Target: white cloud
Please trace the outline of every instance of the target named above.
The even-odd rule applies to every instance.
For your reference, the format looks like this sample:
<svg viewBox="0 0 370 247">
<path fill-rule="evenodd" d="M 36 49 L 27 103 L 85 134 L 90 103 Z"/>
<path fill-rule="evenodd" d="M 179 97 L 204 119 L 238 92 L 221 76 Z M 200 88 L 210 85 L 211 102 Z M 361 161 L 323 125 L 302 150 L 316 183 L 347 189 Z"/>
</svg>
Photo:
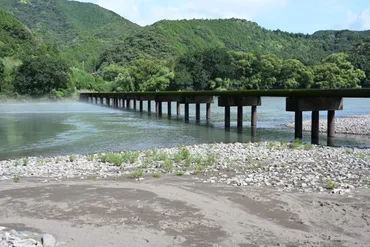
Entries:
<svg viewBox="0 0 370 247">
<path fill-rule="evenodd" d="M 370 28 L 370 5 L 369 7 L 358 14 L 354 13 L 351 11 L 348 12 L 346 21 L 344 22 L 343 27 L 344 28 L 346 28 L 356 30 L 369 30 Z"/>
<path fill-rule="evenodd" d="M 238 18 L 242 18 L 252 20 L 256 17 L 274 11 L 278 8 L 282 8 L 286 6 L 289 0 L 175 0 L 99 0 L 98 4 L 103 7 L 111 10 L 134 22 L 143 25 L 147 25 L 162 19 L 180 19 L 203 18 L 229 18 L 233 17 Z"/>
</svg>

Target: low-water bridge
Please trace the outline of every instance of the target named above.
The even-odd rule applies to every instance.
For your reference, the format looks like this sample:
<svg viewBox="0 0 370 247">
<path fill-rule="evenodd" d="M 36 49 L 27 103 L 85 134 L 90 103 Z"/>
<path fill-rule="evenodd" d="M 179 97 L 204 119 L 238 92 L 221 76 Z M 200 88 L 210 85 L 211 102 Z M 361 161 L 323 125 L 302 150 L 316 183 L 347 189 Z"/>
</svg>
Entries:
<svg viewBox="0 0 370 247">
<path fill-rule="evenodd" d="M 237 125 L 240 130 L 243 126 L 243 106 L 251 106 L 251 118 L 252 136 L 257 126 L 257 107 L 262 105 L 261 97 L 286 97 L 286 111 L 295 112 L 295 139 L 302 139 L 303 119 L 303 112 L 308 111 L 312 112 L 312 119 L 311 138 L 312 144 L 319 144 L 319 111 L 328 111 L 328 123 L 327 134 L 329 146 L 334 145 L 335 127 L 335 112 L 338 110 L 343 110 L 343 98 L 370 98 L 370 89 L 337 89 L 333 90 L 260 90 L 238 91 L 219 91 L 177 92 L 138 92 L 116 93 L 80 93 L 80 100 L 82 102 L 98 104 L 121 108 L 137 110 L 143 113 L 143 105 L 146 100 L 148 107 L 148 111 L 151 112 L 151 103 L 155 101 L 156 107 L 156 113 L 158 117 L 162 117 L 162 103 L 168 103 L 168 116 L 172 116 L 171 102 L 177 102 L 176 115 L 181 116 L 180 107 L 184 103 L 184 120 L 189 123 L 189 104 L 195 104 L 196 110 L 196 120 L 200 122 L 201 116 L 201 104 L 206 104 L 206 112 L 205 116 L 207 120 L 211 120 L 211 103 L 213 103 L 215 97 L 218 97 L 218 107 L 224 107 L 225 111 L 224 116 L 226 129 L 230 128 L 230 112 L 231 107 L 237 107 Z M 139 102 L 139 107 L 136 106 Z M 133 103 L 131 108 L 131 101 Z"/>
</svg>

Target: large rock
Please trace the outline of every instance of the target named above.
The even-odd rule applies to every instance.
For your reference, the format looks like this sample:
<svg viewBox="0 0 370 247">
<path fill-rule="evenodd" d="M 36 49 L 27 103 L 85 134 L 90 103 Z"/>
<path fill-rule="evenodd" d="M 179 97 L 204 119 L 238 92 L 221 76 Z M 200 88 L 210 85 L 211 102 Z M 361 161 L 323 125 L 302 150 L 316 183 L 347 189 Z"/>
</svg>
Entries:
<svg viewBox="0 0 370 247">
<path fill-rule="evenodd" d="M 54 247 L 56 244 L 56 239 L 50 234 L 44 234 L 41 240 L 44 247 Z"/>
</svg>

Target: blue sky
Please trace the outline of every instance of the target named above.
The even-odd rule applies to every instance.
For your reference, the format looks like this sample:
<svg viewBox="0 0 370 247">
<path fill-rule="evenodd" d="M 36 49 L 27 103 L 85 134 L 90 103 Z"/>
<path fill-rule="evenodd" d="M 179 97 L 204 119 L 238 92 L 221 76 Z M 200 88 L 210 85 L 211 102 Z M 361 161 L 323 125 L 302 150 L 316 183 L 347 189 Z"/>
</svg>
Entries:
<svg viewBox="0 0 370 247">
<path fill-rule="evenodd" d="M 98 4 L 103 7 L 109 9 L 134 22 L 141 25 L 148 25 L 162 19 L 180 19 L 203 18 L 229 18 L 233 17 L 251 20 L 268 29 L 280 29 L 286 31 L 293 32 L 312 33 L 317 30 L 334 29 L 370 30 L 370 0 L 79 0 L 85 2 L 90 2 Z"/>
</svg>

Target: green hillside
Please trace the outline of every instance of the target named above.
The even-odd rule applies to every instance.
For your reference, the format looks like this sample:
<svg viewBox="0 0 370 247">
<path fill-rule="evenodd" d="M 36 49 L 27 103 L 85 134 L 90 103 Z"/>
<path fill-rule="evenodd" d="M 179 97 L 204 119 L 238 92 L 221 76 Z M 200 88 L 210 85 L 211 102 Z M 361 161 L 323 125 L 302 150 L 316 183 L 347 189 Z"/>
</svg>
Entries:
<svg viewBox="0 0 370 247">
<path fill-rule="evenodd" d="M 320 63 L 323 58 L 333 53 L 340 52 L 353 53 L 355 46 L 370 37 L 370 32 L 340 31 L 321 31 L 311 35 L 300 34 L 284 32 L 279 30 L 271 31 L 261 27 L 257 24 L 246 20 L 234 19 L 219 19 L 217 20 L 186 20 L 174 21 L 164 20 L 142 29 L 133 37 L 141 42 L 130 43 L 130 50 L 134 49 L 145 52 L 147 48 L 147 43 L 154 43 L 153 38 L 156 39 L 155 43 L 161 43 L 166 47 L 171 47 L 167 50 L 175 50 L 179 54 L 183 54 L 213 48 L 223 48 L 230 50 L 249 52 L 259 55 L 266 54 L 273 54 L 283 58 L 294 58 L 299 60 L 308 65 L 312 65 Z M 126 44 L 119 44 L 119 47 L 114 47 L 107 51 L 101 58 L 98 64 L 99 65 L 107 61 L 106 55 L 113 57 L 113 61 L 117 63 L 124 61 L 128 54 L 128 49 L 120 49 Z M 149 33 L 155 33 L 155 35 L 151 35 L 151 42 L 146 39 Z"/>
<path fill-rule="evenodd" d="M 30 30 L 28 29 L 11 15 L 0 9 L 0 57 L 4 57 L 21 56 L 31 54 L 36 50 L 41 47 L 40 41 L 36 39 Z"/>
<path fill-rule="evenodd" d="M 86 61 L 86 67 L 91 68 L 100 54 L 106 47 L 119 40 L 128 33 L 139 28 L 139 26 L 127 20 L 112 12 L 93 4 L 62 0 L 0 0 L 0 7 L 15 16 L 18 20 L 24 24 L 39 36 L 47 43 L 52 44 L 56 44 L 62 52 L 63 57 L 70 61 L 75 65 L 79 65 L 82 61 Z"/>
</svg>

